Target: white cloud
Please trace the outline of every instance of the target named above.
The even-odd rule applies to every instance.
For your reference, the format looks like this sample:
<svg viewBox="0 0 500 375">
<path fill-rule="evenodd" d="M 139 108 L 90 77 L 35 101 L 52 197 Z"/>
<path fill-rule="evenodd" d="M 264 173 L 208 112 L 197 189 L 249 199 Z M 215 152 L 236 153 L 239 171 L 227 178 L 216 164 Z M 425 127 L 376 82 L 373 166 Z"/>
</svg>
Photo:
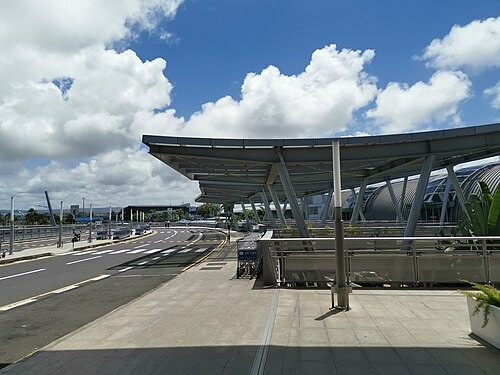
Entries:
<svg viewBox="0 0 500 375">
<path fill-rule="evenodd" d="M 184 187 L 191 182 L 167 168 L 143 151 L 123 153 L 138 147 L 144 129 L 165 133 L 169 122 L 159 123 L 166 118 L 175 125 L 174 111 L 169 110 L 147 125 L 137 120 L 143 118 L 152 119 L 154 110 L 169 105 L 172 86 L 164 74 L 166 63 L 162 58 L 144 62 L 131 50 L 116 51 L 113 46 L 124 45 L 139 32 L 146 31 L 155 35 L 159 21 L 173 17 L 183 0 L 136 0 L 82 1 L 46 0 L 34 1 L 21 0 L 2 3 L 0 14 L 0 163 L 0 207 L 9 203 L 5 199 L 15 193 L 17 205 L 27 204 L 45 190 L 50 190 L 60 200 L 65 194 L 90 195 L 89 191 L 96 192 L 96 202 L 122 204 L 146 197 L 152 204 L 155 198 L 171 196 L 174 202 L 180 195 L 173 188 L 167 194 L 164 187 L 181 183 L 184 193 L 191 191 L 194 199 L 196 189 Z M 142 189 L 153 189 L 145 195 Z M 76 197 L 67 197 L 77 203 Z"/>
<path fill-rule="evenodd" d="M 493 108 L 500 109 L 500 80 L 496 85 L 485 90 L 484 91 L 484 95 L 489 96 L 493 97 L 492 98 L 490 103 Z"/>
<path fill-rule="evenodd" d="M 445 37 L 441 39 L 435 39 L 426 47 L 425 52 L 422 58 L 429 61 L 426 65 L 440 69 L 457 69 L 470 68 L 475 71 L 490 67 L 500 67 L 500 17 L 481 20 L 476 20 L 464 26 L 455 25 Z"/>
<path fill-rule="evenodd" d="M 11 175 L 9 184 L 0 184 L 0 196 L 8 197 L 12 195 L 16 196 L 16 207 L 31 207 L 36 202 L 44 202 L 44 190 L 49 191 L 51 199 L 55 201 L 64 200 L 65 207 L 71 204 L 79 204 L 82 196 L 86 197 L 86 202 L 93 203 L 94 207 L 117 206 L 125 204 L 162 204 L 179 203 L 186 200 L 186 195 L 193 198 L 200 193 L 196 183 L 191 181 L 168 168 L 162 163 L 149 155 L 145 150 L 131 149 L 116 150 L 100 154 L 87 161 L 82 161 L 73 166 L 69 166 L 59 162 L 54 162 L 32 169 L 21 169 Z"/>
<path fill-rule="evenodd" d="M 363 71 L 365 65 L 374 58 L 373 50 L 359 51 L 344 49 L 339 52 L 334 44 L 317 50 L 313 53 L 309 64 L 301 74 L 289 76 L 282 74 L 276 66 L 269 66 L 259 74 L 251 73 L 247 75 L 241 88 L 241 100 L 236 100 L 227 96 L 213 103 L 204 104 L 201 111 L 196 113 L 191 117 L 182 131 L 184 135 L 220 137 L 274 138 L 320 136 L 332 135 L 345 129 L 353 117 L 353 112 L 368 104 L 376 95 L 375 79 Z"/>
<path fill-rule="evenodd" d="M 376 100 L 376 107 L 366 112 L 367 118 L 373 118 L 380 127 L 380 133 L 397 133 L 415 131 L 431 125 L 433 121 L 442 122 L 451 118 L 455 124 L 458 120 L 458 104 L 469 97 L 471 84 L 466 75 L 460 72 L 439 71 L 432 76 L 428 83 L 418 82 L 411 86 L 405 84 L 389 83 L 385 89 L 380 92 Z"/>
</svg>

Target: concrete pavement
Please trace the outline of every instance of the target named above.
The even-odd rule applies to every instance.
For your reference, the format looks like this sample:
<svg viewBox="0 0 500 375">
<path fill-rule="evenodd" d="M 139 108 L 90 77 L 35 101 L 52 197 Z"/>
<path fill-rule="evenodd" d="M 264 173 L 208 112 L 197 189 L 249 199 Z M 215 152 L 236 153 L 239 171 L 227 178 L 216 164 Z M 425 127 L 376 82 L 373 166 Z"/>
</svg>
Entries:
<svg viewBox="0 0 500 375">
<path fill-rule="evenodd" d="M 500 368 L 500 351 L 471 338 L 465 297 L 452 291 L 356 289 L 351 296 L 351 312 L 331 311 L 331 293 L 327 290 L 262 288 L 258 280 L 237 279 L 234 240 L 222 257 L 216 252 L 203 261 L 162 286 L 51 344 L 25 359 L 2 370 L 0 374 L 295 374 L 497 374 Z"/>
</svg>

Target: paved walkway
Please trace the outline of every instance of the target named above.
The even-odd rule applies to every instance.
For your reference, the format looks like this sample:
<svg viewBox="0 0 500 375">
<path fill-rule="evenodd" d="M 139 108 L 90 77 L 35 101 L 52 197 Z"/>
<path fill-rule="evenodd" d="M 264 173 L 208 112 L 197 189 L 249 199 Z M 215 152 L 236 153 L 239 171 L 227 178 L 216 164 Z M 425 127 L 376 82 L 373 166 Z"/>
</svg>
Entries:
<svg viewBox="0 0 500 375">
<path fill-rule="evenodd" d="M 0 374 L 396 374 L 498 374 L 500 370 L 500 351 L 484 344 L 469 336 L 470 329 L 465 297 L 449 291 L 405 290 L 374 290 L 356 289 L 351 296 L 352 311 L 338 313 L 330 310 L 331 296 L 328 290 L 263 289 L 256 280 L 234 278 L 236 267 L 233 244 L 233 255 L 222 259 L 217 253 L 162 286 L 51 344 L 22 361 L 1 370 Z"/>
</svg>

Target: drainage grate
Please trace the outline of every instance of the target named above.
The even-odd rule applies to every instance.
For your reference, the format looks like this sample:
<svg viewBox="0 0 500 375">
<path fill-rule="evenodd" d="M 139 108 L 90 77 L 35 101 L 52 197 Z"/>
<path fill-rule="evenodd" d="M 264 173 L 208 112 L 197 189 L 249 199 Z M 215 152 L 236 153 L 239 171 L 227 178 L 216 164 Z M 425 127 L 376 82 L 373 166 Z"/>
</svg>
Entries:
<svg viewBox="0 0 500 375">
<path fill-rule="evenodd" d="M 200 268 L 200 270 L 219 270 L 223 268 L 221 267 L 204 267 Z"/>
</svg>

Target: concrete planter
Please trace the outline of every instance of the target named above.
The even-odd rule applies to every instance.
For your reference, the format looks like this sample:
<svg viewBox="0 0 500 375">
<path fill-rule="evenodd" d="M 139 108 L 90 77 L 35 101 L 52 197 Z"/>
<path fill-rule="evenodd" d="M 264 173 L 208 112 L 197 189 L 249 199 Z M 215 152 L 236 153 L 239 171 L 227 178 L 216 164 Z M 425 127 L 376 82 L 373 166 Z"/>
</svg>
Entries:
<svg viewBox="0 0 500 375">
<path fill-rule="evenodd" d="M 483 319 L 483 312 L 481 309 L 477 314 L 473 315 L 477 302 L 472 298 L 467 296 L 467 302 L 469 313 L 471 328 L 472 333 L 486 341 L 500 350 L 500 308 L 495 306 L 491 306 L 488 324 L 482 329 Z"/>
</svg>

